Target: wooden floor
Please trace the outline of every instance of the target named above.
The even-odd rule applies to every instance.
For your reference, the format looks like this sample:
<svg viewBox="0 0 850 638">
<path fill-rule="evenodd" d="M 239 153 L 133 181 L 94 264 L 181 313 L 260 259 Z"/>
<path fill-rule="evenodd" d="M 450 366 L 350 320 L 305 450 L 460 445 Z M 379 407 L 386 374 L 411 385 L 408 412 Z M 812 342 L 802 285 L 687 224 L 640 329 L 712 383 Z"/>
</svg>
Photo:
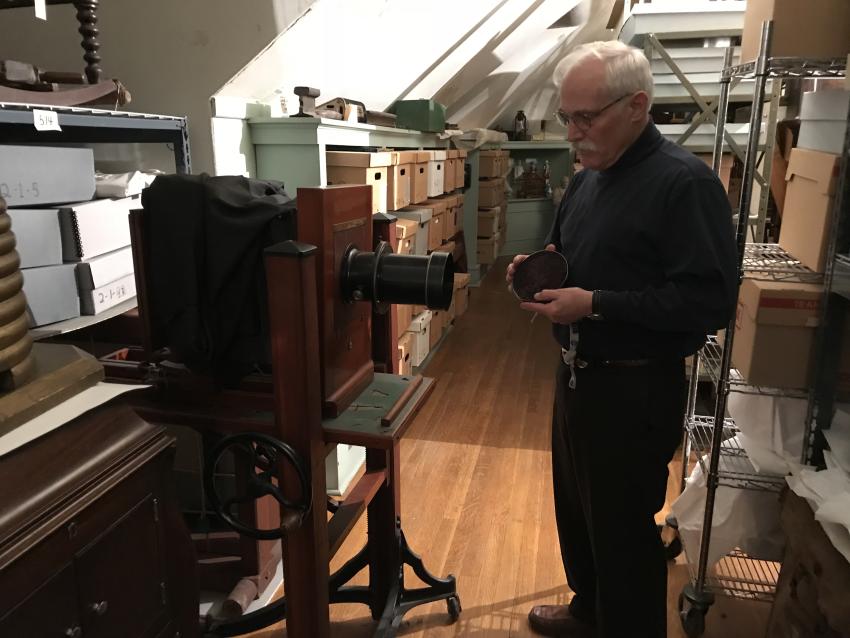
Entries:
<svg viewBox="0 0 850 638">
<path fill-rule="evenodd" d="M 551 409 L 557 353 L 548 321 L 541 317 L 532 322 L 503 284 L 503 264 L 497 264 L 479 288 L 472 289 L 469 311 L 459 319 L 424 371 L 438 380 L 437 388 L 401 443 L 402 479 L 402 526 L 411 545 L 435 575 L 456 574 L 463 611 L 457 623 L 449 625 L 445 603 L 432 603 L 407 614 L 399 636 L 507 638 L 533 636 L 525 618 L 532 604 L 568 602 L 570 596 L 559 555 L 552 501 L 549 446 Z M 720 599 L 708 614 L 706 638 L 756 638 L 764 635 L 768 605 Z M 341 605 L 332 607 L 332 636 L 343 638 L 371 637 L 374 625 L 365 606 Z M 675 602 L 688 575 L 684 564 L 670 565 L 669 596 L 669 638 L 684 638 L 675 610 Z M 331 565 L 334 570 L 357 551 L 365 535 L 365 521 L 361 521 Z M 668 501 L 677 495 L 678 464 L 673 461 Z M 255 638 L 281 637 L 281 626 L 255 634 Z M 358 582 L 367 583 L 365 573 Z M 626 588 L 640 583 L 623 583 Z"/>
</svg>

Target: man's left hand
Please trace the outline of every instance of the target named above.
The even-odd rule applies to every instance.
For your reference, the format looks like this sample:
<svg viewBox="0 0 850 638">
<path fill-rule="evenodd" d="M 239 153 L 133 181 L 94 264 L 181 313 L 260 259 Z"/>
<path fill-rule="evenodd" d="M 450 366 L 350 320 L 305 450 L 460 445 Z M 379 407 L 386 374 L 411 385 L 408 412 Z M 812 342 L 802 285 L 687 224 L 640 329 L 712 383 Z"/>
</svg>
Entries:
<svg viewBox="0 0 850 638">
<path fill-rule="evenodd" d="M 543 290 L 535 295 L 536 302 L 524 302 L 519 305 L 522 309 L 538 313 L 547 317 L 554 323 L 565 324 L 570 324 L 591 314 L 592 310 L 592 292 L 579 288 L 565 288 L 552 290 Z"/>
</svg>

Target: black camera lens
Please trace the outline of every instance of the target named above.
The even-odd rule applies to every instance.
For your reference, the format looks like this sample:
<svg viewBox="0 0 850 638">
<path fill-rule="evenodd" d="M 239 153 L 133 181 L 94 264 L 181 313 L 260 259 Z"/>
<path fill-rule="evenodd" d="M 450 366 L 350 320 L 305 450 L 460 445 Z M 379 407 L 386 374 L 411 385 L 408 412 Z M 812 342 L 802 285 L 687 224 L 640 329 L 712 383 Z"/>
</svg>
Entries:
<svg viewBox="0 0 850 638">
<path fill-rule="evenodd" d="M 431 309 L 447 310 L 452 302 L 454 275 L 452 254 L 444 252 L 434 252 L 427 256 L 394 254 L 388 243 L 381 241 L 374 252 L 362 251 L 353 246 L 349 246 L 343 261 L 341 273 L 341 283 L 343 299 L 350 302 L 359 301 L 371 301 L 380 309 L 385 309 L 390 304 L 410 304 L 423 305 Z"/>
</svg>

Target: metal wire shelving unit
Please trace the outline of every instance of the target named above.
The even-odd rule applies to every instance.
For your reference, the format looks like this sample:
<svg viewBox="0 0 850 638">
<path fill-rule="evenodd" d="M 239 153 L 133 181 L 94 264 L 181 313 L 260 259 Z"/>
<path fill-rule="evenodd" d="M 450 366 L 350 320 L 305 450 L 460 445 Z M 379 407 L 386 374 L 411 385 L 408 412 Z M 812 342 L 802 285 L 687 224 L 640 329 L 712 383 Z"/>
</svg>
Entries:
<svg viewBox="0 0 850 638">
<path fill-rule="evenodd" d="M 683 439 L 682 486 L 685 481 L 691 454 L 695 453 L 706 479 L 705 509 L 699 548 L 684 546 L 691 572 L 691 582 L 685 586 L 679 598 L 680 618 L 687 637 L 696 638 L 704 633 L 706 615 L 717 595 L 769 602 L 775 598 L 780 564 L 747 555 L 737 549 L 710 567 L 708 562 L 717 487 L 779 492 L 785 483 L 785 477 L 757 472 L 737 436 L 740 430 L 727 414 L 728 394 L 734 392 L 808 399 L 808 388 L 766 388 L 748 385 L 730 363 L 736 324 L 732 318 L 722 339 L 711 337 L 693 361 Z M 720 167 L 730 83 L 742 79 L 754 79 L 749 131 L 758 131 L 762 122 L 767 81 L 773 79 L 772 99 L 777 99 L 783 78 L 840 77 L 845 74 L 845 60 L 811 60 L 769 57 L 773 23 L 765 22 L 762 29 L 759 57 L 754 61 L 731 66 L 732 50 L 727 53 L 717 111 L 713 167 L 716 173 Z M 825 275 L 811 271 L 775 244 L 747 243 L 748 215 L 737 215 L 736 231 L 739 281 L 745 278 L 783 282 L 821 283 Z M 738 210 L 750 212 L 759 150 L 759 136 L 750 134 L 747 144 Z M 696 415 L 697 387 L 701 365 L 717 389 L 713 415 Z M 763 241 L 763 236 L 757 233 L 755 241 Z"/>
</svg>

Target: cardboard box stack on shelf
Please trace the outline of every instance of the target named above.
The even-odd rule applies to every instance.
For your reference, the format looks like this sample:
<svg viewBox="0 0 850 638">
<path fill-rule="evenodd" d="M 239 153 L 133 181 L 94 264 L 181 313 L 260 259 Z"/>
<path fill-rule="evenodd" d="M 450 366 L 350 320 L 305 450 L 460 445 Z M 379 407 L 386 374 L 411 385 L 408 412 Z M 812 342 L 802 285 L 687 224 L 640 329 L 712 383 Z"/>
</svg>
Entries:
<svg viewBox="0 0 850 638">
<path fill-rule="evenodd" d="M 810 361 L 816 329 L 820 320 L 820 304 L 824 289 L 820 284 L 785 281 L 764 281 L 746 278 L 740 287 L 732 363 L 748 384 L 782 388 L 807 388 L 810 381 Z M 817 273 L 825 273 L 832 216 L 831 210 L 841 156 L 824 150 L 832 147 L 832 137 L 843 141 L 850 96 L 847 91 L 829 90 L 804 94 L 798 145 L 790 150 L 785 178 L 784 200 L 780 202 L 783 215 L 778 245 L 806 267 Z M 850 370 L 850 357 L 842 355 L 840 368 L 845 378 Z M 803 131 L 815 124 L 815 133 Z M 843 108 L 844 117 L 836 117 Z"/>
<path fill-rule="evenodd" d="M 478 199 L 479 217 L 477 245 L 478 263 L 484 265 L 492 264 L 498 255 L 506 237 L 506 176 L 510 167 L 509 152 L 500 150 L 484 150 L 479 152 L 479 166 Z"/>
<path fill-rule="evenodd" d="M 847 58 L 847 44 L 850 40 L 850 3 L 845 0 L 820 0 L 816 2 L 806 2 L 795 0 L 747 0 L 741 44 L 741 60 L 745 62 L 755 60 L 758 55 L 763 21 L 773 20 L 773 30 L 770 53 L 772 57 L 803 57 L 811 59 L 826 58 Z"/>
<path fill-rule="evenodd" d="M 327 185 L 348 184 L 367 184 L 372 186 L 373 190 L 372 213 L 388 212 L 388 176 L 389 170 L 393 165 L 393 152 L 380 152 L 372 153 L 362 152 L 328 151 L 326 155 L 327 169 Z"/>
<path fill-rule="evenodd" d="M 0 190 L 6 200 L 20 262 L 24 293 L 27 298 L 30 327 L 37 327 L 85 315 L 96 315 L 134 297 L 136 293 L 128 220 L 129 210 L 141 207 L 138 195 L 132 197 L 92 199 L 97 195 L 96 177 L 93 153 L 90 149 L 34 146 L 0 146 Z"/>
</svg>

